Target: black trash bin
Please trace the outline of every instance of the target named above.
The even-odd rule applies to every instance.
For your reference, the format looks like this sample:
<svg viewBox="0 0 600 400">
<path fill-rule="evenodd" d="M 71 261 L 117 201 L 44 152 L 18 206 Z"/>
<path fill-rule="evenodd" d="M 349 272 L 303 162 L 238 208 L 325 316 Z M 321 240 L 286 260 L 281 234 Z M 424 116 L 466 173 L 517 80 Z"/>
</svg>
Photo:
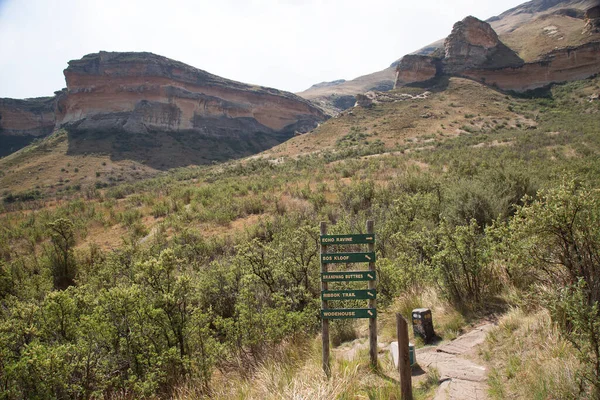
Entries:
<svg viewBox="0 0 600 400">
<path fill-rule="evenodd" d="M 415 337 L 421 337 L 425 343 L 430 343 L 434 340 L 435 334 L 433 326 L 431 309 L 426 308 L 420 308 L 412 310 L 412 318 L 413 332 Z"/>
</svg>

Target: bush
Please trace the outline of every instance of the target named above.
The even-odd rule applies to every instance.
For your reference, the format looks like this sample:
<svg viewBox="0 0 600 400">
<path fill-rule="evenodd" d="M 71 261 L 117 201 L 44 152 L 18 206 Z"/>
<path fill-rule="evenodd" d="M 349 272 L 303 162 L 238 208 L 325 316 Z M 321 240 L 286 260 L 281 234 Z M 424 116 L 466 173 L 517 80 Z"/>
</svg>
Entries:
<svg viewBox="0 0 600 400">
<path fill-rule="evenodd" d="M 565 181 L 559 186 L 539 193 L 539 199 L 520 208 L 507 225 L 496 227 L 494 233 L 499 237 L 505 238 L 502 245 L 508 260 L 507 273 L 514 285 L 541 297 L 542 302 L 550 307 L 553 320 L 558 323 L 565 338 L 571 342 L 578 351 L 579 358 L 588 371 L 582 376 L 582 385 L 592 385 L 595 399 L 600 395 L 600 262 L 600 194 L 595 190 L 584 189 L 572 181 Z M 547 289 L 541 294 L 538 290 L 542 285 Z"/>
<path fill-rule="evenodd" d="M 460 306 L 477 305 L 495 292 L 497 288 L 495 284 L 498 280 L 495 276 L 489 258 L 489 246 L 486 236 L 482 234 L 476 221 L 472 219 L 470 225 L 452 228 L 443 222 L 438 230 L 439 238 L 438 250 L 432 258 L 432 263 L 438 275 L 440 286 L 452 302 Z"/>
<path fill-rule="evenodd" d="M 73 254 L 73 249 L 75 244 L 74 225 L 72 221 L 62 218 L 48 224 L 52 248 L 50 255 L 51 269 L 54 280 L 54 286 L 58 289 L 64 289 L 73 284 L 76 273 L 76 266 Z"/>
<path fill-rule="evenodd" d="M 338 320 L 330 321 L 330 339 L 333 346 L 337 347 L 343 343 L 355 340 L 358 336 L 355 329 L 354 324 L 354 320 L 350 319 L 342 320 Z"/>
</svg>

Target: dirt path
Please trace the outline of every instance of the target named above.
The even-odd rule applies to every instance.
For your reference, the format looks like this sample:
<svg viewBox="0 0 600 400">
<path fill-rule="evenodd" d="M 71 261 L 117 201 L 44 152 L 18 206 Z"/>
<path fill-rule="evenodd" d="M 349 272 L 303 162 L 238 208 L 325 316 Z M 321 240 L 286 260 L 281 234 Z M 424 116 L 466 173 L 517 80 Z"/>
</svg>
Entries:
<svg viewBox="0 0 600 400">
<path fill-rule="evenodd" d="M 438 370 L 441 383 L 433 400 L 487 400 L 487 369 L 471 360 L 475 358 L 478 347 L 483 343 L 488 332 L 496 326 L 492 323 L 485 323 L 450 342 L 437 346 L 433 346 L 417 349 L 417 363 L 426 371 L 434 367 Z M 354 360 L 360 351 L 368 349 L 368 342 L 363 338 L 346 343 L 333 350 L 334 357 L 347 360 Z M 385 352 L 390 348 L 390 344 L 378 342 L 379 352 Z M 424 374 L 419 377 L 413 375 L 413 385 L 420 379 L 425 378 Z"/>
<path fill-rule="evenodd" d="M 435 347 L 428 347 L 417 350 L 417 362 L 425 369 L 435 368 L 439 371 L 441 384 L 436 393 L 434 400 L 478 400 L 487 399 L 487 372 L 486 368 L 477 364 L 469 359 L 475 354 L 477 347 L 483 343 L 487 334 L 495 325 L 491 323 L 487 323 L 476 328 L 464 335 L 459 337 L 451 342 Z"/>
</svg>

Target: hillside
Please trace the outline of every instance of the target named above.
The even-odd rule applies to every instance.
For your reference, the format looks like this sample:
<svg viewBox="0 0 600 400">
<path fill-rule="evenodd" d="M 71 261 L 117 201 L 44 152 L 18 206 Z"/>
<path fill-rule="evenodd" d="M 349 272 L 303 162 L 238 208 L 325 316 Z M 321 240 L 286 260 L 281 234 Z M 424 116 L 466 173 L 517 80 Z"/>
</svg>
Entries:
<svg viewBox="0 0 600 400">
<path fill-rule="evenodd" d="M 321 125 L 310 133 L 293 138 L 284 143 L 264 152 L 261 156 L 270 158 L 291 157 L 325 151 L 342 152 L 354 147 L 379 146 L 390 151 L 403 151 L 412 148 L 429 148 L 447 140 L 472 133 L 490 133 L 499 129 L 514 128 L 518 126 L 537 126 L 535 121 L 509 109 L 510 102 L 501 94 L 481 84 L 466 79 L 451 78 L 445 87 L 434 88 L 430 91 L 416 88 L 401 88 L 380 94 L 377 102 L 369 107 L 358 107 L 343 112 L 338 116 Z"/>
<path fill-rule="evenodd" d="M 12 126 L 9 135 L 34 141 L 0 161 L 0 399 L 219 399 L 402 400 L 398 370 L 391 355 L 398 313 L 410 322 L 415 308 L 430 308 L 436 337 L 427 343 L 409 328 L 409 340 L 415 345 L 416 363 L 411 370 L 414 400 L 600 399 L 600 75 L 593 76 L 600 41 L 580 42 L 572 48 L 550 49 L 552 41 L 578 41 L 579 8 L 588 2 L 535 0 L 501 14 L 500 39 L 489 24 L 470 16 L 457 23 L 444 47 L 444 57 L 413 55 L 401 61 L 398 78 L 420 84 L 387 90 L 387 77 L 396 67 L 351 81 L 323 82 L 310 89 L 332 117 L 297 95 L 231 81 L 151 53 L 97 53 L 71 62 L 65 73 L 68 87 L 53 98 L 0 101 L 1 122 Z M 323 302 L 322 253 L 365 252 L 365 244 L 321 244 L 321 223 L 331 235 L 363 234 L 374 224 L 374 243 L 368 247 L 369 262 L 327 263 L 328 274 L 375 268 L 376 319 L 337 319 L 329 321 L 330 375 L 322 370 L 322 308 L 364 309 L 366 300 L 343 298 Z M 367 282 L 329 281 L 327 290 L 364 290 Z M 369 329 L 374 320 L 377 330 L 377 364 L 370 364 Z M 506 81 L 519 89 L 530 85 L 538 91 L 502 90 Z M 600 20 L 586 26 L 592 38 L 600 27 Z M 512 33 L 513 49 L 500 40 Z M 512 79 L 524 69 L 531 79 Z M 336 106 L 357 105 L 337 113 Z M 536 18 L 520 25 L 523 15 Z"/>
<path fill-rule="evenodd" d="M 528 62 L 536 60 L 556 48 L 575 46 L 594 41 L 600 40 L 600 34 L 596 32 L 587 34 L 582 34 L 586 25 L 584 18 L 585 11 L 594 6 L 597 2 L 593 0 L 557 0 L 553 1 L 541 0 L 532 0 L 487 20 L 498 35 L 501 41 L 516 52 L 524 61 Z M 338 112 L 350 107 L 351 101 L 350 96 L 373 90 L 390 89 L 389 81 L 395 82 L 395 69 L 402 57 L 383 70 L 329 87 L 312 87 L 297 94 L 316 103 L 333 115 Z M 410 54 L 430 55 L 435 51 L 443 48 L 445 39 L 441 39 Z"/>
<path fill-rule="evenodd" d="M 513 255 L 528 257 L 530 239 L 545 257 L 550 243 L 525 230 L 544 223 L 526 210 L 512 218 L 521 205 L 551 212 L 564 209 L 545 202 L 590 201 L 600 183 L 598 117 L 599 78 L 555 86 L 549 97 L 529 99 L 507 96 L 469 80 L 451 78 L 447 87 L 415 99 L 394 91 L 395 101 L 379 96 L 370 107 L 358 107 L 322 124 L 315 132 L 291 140 L 256 159 L 248 159 L 215 166 L 176 169 L 151 179 L 53 195 L 40 193 L 37 198 L 18 192 L 4 193 L 0 218 L 0 300 L 3 305 L 2 355 L 7 353 L 4 377 L 14 399 L 25 393 L 45 397 L 57 391 L 73 396 L 80 391 L 185 398 L 258 398 L 352 396 L 364 394 L 379 399 L 398 398 L 395 370 L 382 350 L 380 371 L 372 374 L 361 351 L 352 361 L 335 358 L 332 381 L 321 376 L 317 335 L 319 319 L 318 224 L 322 219 L 331 223 L 331 233 L 362 232 L 366 218 L 376 220 L 379 313 L 382 343 L 394 339 L 394 313 L 425 305 L 433 308 L 436 331 L 447 342 L 481 318 L 512 308 L 514 317 L 502 321 L 496 337 L 513 337 L 537 355 L 502 347 L 502 357 L 488 357 L 500 345 L 490 339 L 480 362 L 489 364 L 494 391 L 522 398 L 569 397 L 583 385 L 575 372 L 557 379 L 551 366 L 565 364 L 587 374 L 568 338 L 568 332 L 553 331 L 552 341 L 563 349 L 560 353 L 532 338 L 525 321 L 535 321 L 538 339 L 551 327 L 550 316 L 524 318 L 523 299 L 555 293 L 551 285 L 540 295 L 528 269 L 545 267 L 507 261 L 501 250 L 510 246 Z M 334 352 L 343 354 L 349 340 L 365 338 L 364 324 L 333 324 Z M 440 381 L 432 370 L 414 384 L 419 398 L 431 398 Z M 453 268 L 465 246 L 470 246 L 467 272 Z M 65 254 L 54 229 L 73 234 Z M 544 385 L 529 381 L 524 369 L 536 369 Z M 557 264 L 558 282 L 559 286 L 570 284 L 561 264 Z M 59 372 L 43 368 L 52 360 L 61 360 Z M 483 280 L 470 290 L 465 282 L 474 275 Z M 138 362 L 136 369 L 115 368 Z M 98 361 L 85 372 L 90 357 Z M 593 395 L 590 386 L 583 384 L 585 394 Z M 62 317 L 64 329 L 55 331 Z M 536 204 L 522 196 L 534 196 Z M 510 262 L 510 270 L 498 267 Z M 51 140 L 64 141 L 60 134 Z"/>
</svg>

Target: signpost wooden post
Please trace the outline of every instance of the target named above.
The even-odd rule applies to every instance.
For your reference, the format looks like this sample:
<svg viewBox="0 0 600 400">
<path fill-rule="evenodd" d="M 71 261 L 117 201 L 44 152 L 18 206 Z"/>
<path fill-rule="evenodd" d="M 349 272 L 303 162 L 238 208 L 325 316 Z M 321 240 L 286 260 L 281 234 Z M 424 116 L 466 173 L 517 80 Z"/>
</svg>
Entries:
<svg viewBox="0 0 600 400">
<path fill-rule="evenodd" d="M 376 275 L 375 263 L 376 257 L 374 249 L 375 239 L 373 221 L 367 221 L 367 234 L 337 235 L 328 235 L 326 222 L 321 222 L 320 226 L 321 260 L 321 269 L 322 333 L 323 369 L 327 376 L 330 377 L 329 348 L 329 319 L 353 319 L 364 318 L 369 319 L 370 364 L 372 368 L 377 368 L 377 321 L 376 298 L 377 292 L 375 287 Z M 329 290 L 328 282 L 354 282 L 363 281 L 368 282 L 368 290 Z M 328 253 L 328 245 L 356 245 L 359 244 L 368 244 L 368 252 L 340 253 Z M 368 308 L 329 308 L 329 301 L 337 300 L 368 300 Z M 368 263 L 370 269 L 355 271 L 328 271 L 328 264 L 341 264 L 344 263 Z"/>
<path fill-rule="evenodd" d="M 325 318 L 322 318 L 322 367 L 327 377 L 330 377 L 331 374 L 329 358 L 330 352 L 329 345 L 330 347 L 329 330 L 329 319 Z M 327 226 L 326 222 L 321 222 L 320 227 L 320 233 L 322 236 L 327 234 Z M 328 264 L 321 261 L 321 272 L 322 276 L 328 272 Z M 322 279 L 321 282 L 322 293 L 328 290 L 328 282 Z M 328 301 L 322 298 L 322 312 L 328 309 Z M 327 245 L 321 245 L 321 254 L 326 253 L 327 251 Z"/>
<path fill-rule="evenodd" d="M 370 362 L 373 369 L 377 369 L 377 320 L 375 315 L 369 319 L 369 332 L 370 354 Z M 367 235 L 374 235 L 374 224 L 372 220 L 366 222 Z M 368 301 L 368 307 L 372 309 L 376 309 L 376 298 L 370 298 Z M 369 263 L 369 270 L 375 275 L 375 257 Z M 375 290 L 375 281 L 371 279 L 368 283 L 368 290 Z M 374 241 L 368 244 L 368 251 L 374 254 Z"/>
<path fill-rule="evenodd" d="M 400 313 L 396 313 L 398 345 L 398 368 L 400 376 L 401 394 L 401 398 L 404 400 L 413 400 L 412 389 L 412 382 L 410 361 L 408 327 L 407 322 Z"/>
</svg>

